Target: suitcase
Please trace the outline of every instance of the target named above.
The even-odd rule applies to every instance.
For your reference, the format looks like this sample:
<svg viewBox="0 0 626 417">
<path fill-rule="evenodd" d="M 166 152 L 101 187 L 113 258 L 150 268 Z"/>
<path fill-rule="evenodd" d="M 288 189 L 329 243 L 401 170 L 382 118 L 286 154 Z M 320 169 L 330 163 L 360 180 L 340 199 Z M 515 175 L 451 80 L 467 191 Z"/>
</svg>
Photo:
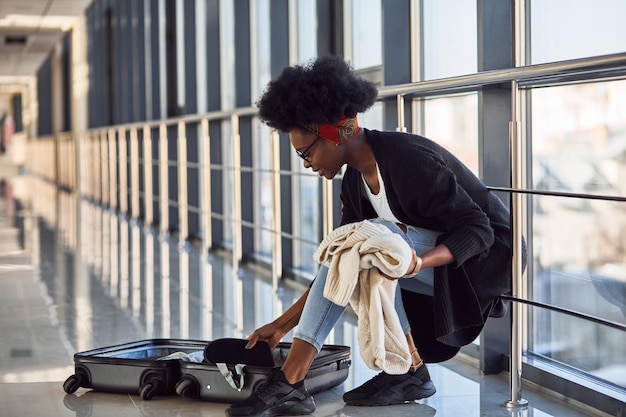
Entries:
<svg viewBox="0 0 626 417">
<path fill-rule="evenodd" d="M 182 397 L 199 399 L 207 401 L 231 403 L 246 399 L 260 384 L 267 380 L 273 370 L 281 366 L 292 344 L 282 341 L 272 351 L 274 366 L 262 366 L 231 364 L 217 364 L 208 362 L 205 355 L 205 363 L 180 362 L 181 378 L 175 387 L 176 392 Z M 350 346 L 324 345 L 315 358 L 304 380 L 305 386 L 311 395 L 334 387 L 342 383 L 347 379 L 351 363 L 350 354 Z M 227 367 L 229 375 L 225 372 Z"/>
<path fill-rule="evenodd" d="M 75 373 L 64 382 L 63 387 L 66 393 L 71 394 L 81 387 L 90 388 L 99 391 L 133 394 L 139 394 L 142 400 L 148 400 L 157 395 L 166 395 L 175 394 L 175 387 L 181 377 L 179 359 L 162 359 L 168 356 L 180 352 L 187 354 L 203 351 L 209 342 L 192 340 L 162 339 L 150 339 L 77 353 L 74 355 Z"/>
</svg>

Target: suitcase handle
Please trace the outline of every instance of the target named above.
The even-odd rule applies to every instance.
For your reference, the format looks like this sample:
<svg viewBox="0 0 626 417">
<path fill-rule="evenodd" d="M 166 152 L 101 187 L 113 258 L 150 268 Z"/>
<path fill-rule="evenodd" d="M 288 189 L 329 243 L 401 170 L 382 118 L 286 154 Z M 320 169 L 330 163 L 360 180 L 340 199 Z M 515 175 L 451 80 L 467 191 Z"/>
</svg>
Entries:
<svg viewBox="0 0 626 417">
<path fill-rule="evenodd" d="M 230 386 L 240 392 L 243 388 L 244 384 L 244 373 L 243 371 L 246 365 L 242 364 L 238 364 L 229 366 L 225 363 L 215 363 L 219 370 Z"/>
</svg>

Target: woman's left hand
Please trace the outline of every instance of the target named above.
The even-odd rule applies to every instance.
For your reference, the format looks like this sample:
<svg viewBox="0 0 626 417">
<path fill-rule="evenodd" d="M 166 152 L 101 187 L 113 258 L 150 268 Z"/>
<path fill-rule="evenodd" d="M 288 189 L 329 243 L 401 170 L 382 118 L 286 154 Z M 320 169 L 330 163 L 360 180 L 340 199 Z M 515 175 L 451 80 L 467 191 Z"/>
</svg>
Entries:
<svg viewBox="0 0 626 417">
<path fill-rule="evenodd" d="M 416 276 L 419 272 L 421 270 L 422 262 L 422 258 L 416 254 L 415 250 L 413 250 L 412 253 L 412 259 L 411 264 L 409 268 L 405 274 L 400 278 L 412 278 Z"/>
<path fill-rule="evenodd" d="M 414 250 L 412 252 L 412 257 L 411 262 L 409 268 L 406 273 L 402 276 L 398 277 L 393 277 L 383 273 L 379 270 L 380 273 L 386 278 L 390 280 L 396 280 L 400 278 L 412 278 L 418 274 L 421 268 L 422 262 L 422 258 L 418 256 Z"/>
</svg>

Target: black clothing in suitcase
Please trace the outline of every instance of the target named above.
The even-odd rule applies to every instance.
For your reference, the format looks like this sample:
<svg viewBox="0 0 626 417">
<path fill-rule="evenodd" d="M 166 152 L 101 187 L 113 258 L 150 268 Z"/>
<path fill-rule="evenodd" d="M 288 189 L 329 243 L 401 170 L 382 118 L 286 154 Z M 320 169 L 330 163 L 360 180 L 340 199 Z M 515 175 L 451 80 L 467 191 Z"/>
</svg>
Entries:
<svg viewBox="0 0 626 417">
<path fill-rule="evenodd" d="M 167 395 L 175 393 L 175 387 L 181 378 L 179 359 L 164 359 L 173 354 L 180 352 L 188 354 L 204 350 L 209 342 L 203 341 L 168 339 L 151 339 L 114 346 L 101 348 L 74 354 L 75 373 L 66 380 L 63 386 L 66 393 L 74 393 L 79 387 L 90 388 L 100 391 L 139 394 L 143 400 L 148 400 L 157 395 Z"/>
<path fill-rule="evenodd" d="M 214 363 L 208 360 L 213 356 L 206 353 L 212 348 L 211 344 L 216 342 L 210 342 L 205 351 L 205 363 L 181 362 L 181 379 L 175 387 L 177 393 L 184 397 L 194 398 L 208 401 L 232 403 L 246 399 L 258 386 L 267 380 L 273 369 L 282 366 L 292 343 L 281 342 L 271 352 L 272 357 L 269 364 L 263 354 L 256 358 L 256 365 L 237 363 Z M 324 345 L 315 358 L 304 380 L 305 386 L 310 393 L 314 394 L 334 387 L 342 383 L 347 379 L 351 363 L 350 356 L 350 347 L 334 345 Z M 225 357 L 250 356 L 245 354 L 241 355 L 232 352 Z M 263 342 L 258 342 L 256 348 Z M 264 362 L 266 366 L 258 365 Z M 240 342 L 245 344 L 245 339 Z"/>
</svg>

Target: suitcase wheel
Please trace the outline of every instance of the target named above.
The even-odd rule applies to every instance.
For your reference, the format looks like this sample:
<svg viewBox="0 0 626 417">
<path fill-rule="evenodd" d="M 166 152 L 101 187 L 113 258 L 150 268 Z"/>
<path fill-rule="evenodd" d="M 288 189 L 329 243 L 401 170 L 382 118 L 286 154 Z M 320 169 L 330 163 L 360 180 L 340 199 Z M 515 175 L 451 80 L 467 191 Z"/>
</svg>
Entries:
<svg viewBox="0 0 626 417">
<path fill-rule="evenodd" d="M 145 384 L 140 388 L 140 396 L 142 400 L 149 400 L 153 398 L 158 388 L 158 384 L 156 384 L 153 382 L 149 382 Z"/>
<path fill-rule="evenodd" d="M 196 382 L 191 380 L 188 378 L 182 378 L 176 385 L 175 390 L 178 395 L 187 398 L 199 398 L 199 386 Z"/>
<path fill-rule="evenodd" d="M 85 381 L 85 377 L 82 373 L 78 373 L 71 376 L 64 382 L 63 387 L 64 391 L 69 394 L 74 393 L 77 389 L 81 387 Z"/>
<path fill-rule="evenodd" d="M 153 398 L 155 394 L 159 391 L 161 383 L 161 378 L 159 374 L 151 372 L 144 375 L 142 384 L 139 391 L 139 394 L 142 400 L 149 400 Z"/>
</svg>

